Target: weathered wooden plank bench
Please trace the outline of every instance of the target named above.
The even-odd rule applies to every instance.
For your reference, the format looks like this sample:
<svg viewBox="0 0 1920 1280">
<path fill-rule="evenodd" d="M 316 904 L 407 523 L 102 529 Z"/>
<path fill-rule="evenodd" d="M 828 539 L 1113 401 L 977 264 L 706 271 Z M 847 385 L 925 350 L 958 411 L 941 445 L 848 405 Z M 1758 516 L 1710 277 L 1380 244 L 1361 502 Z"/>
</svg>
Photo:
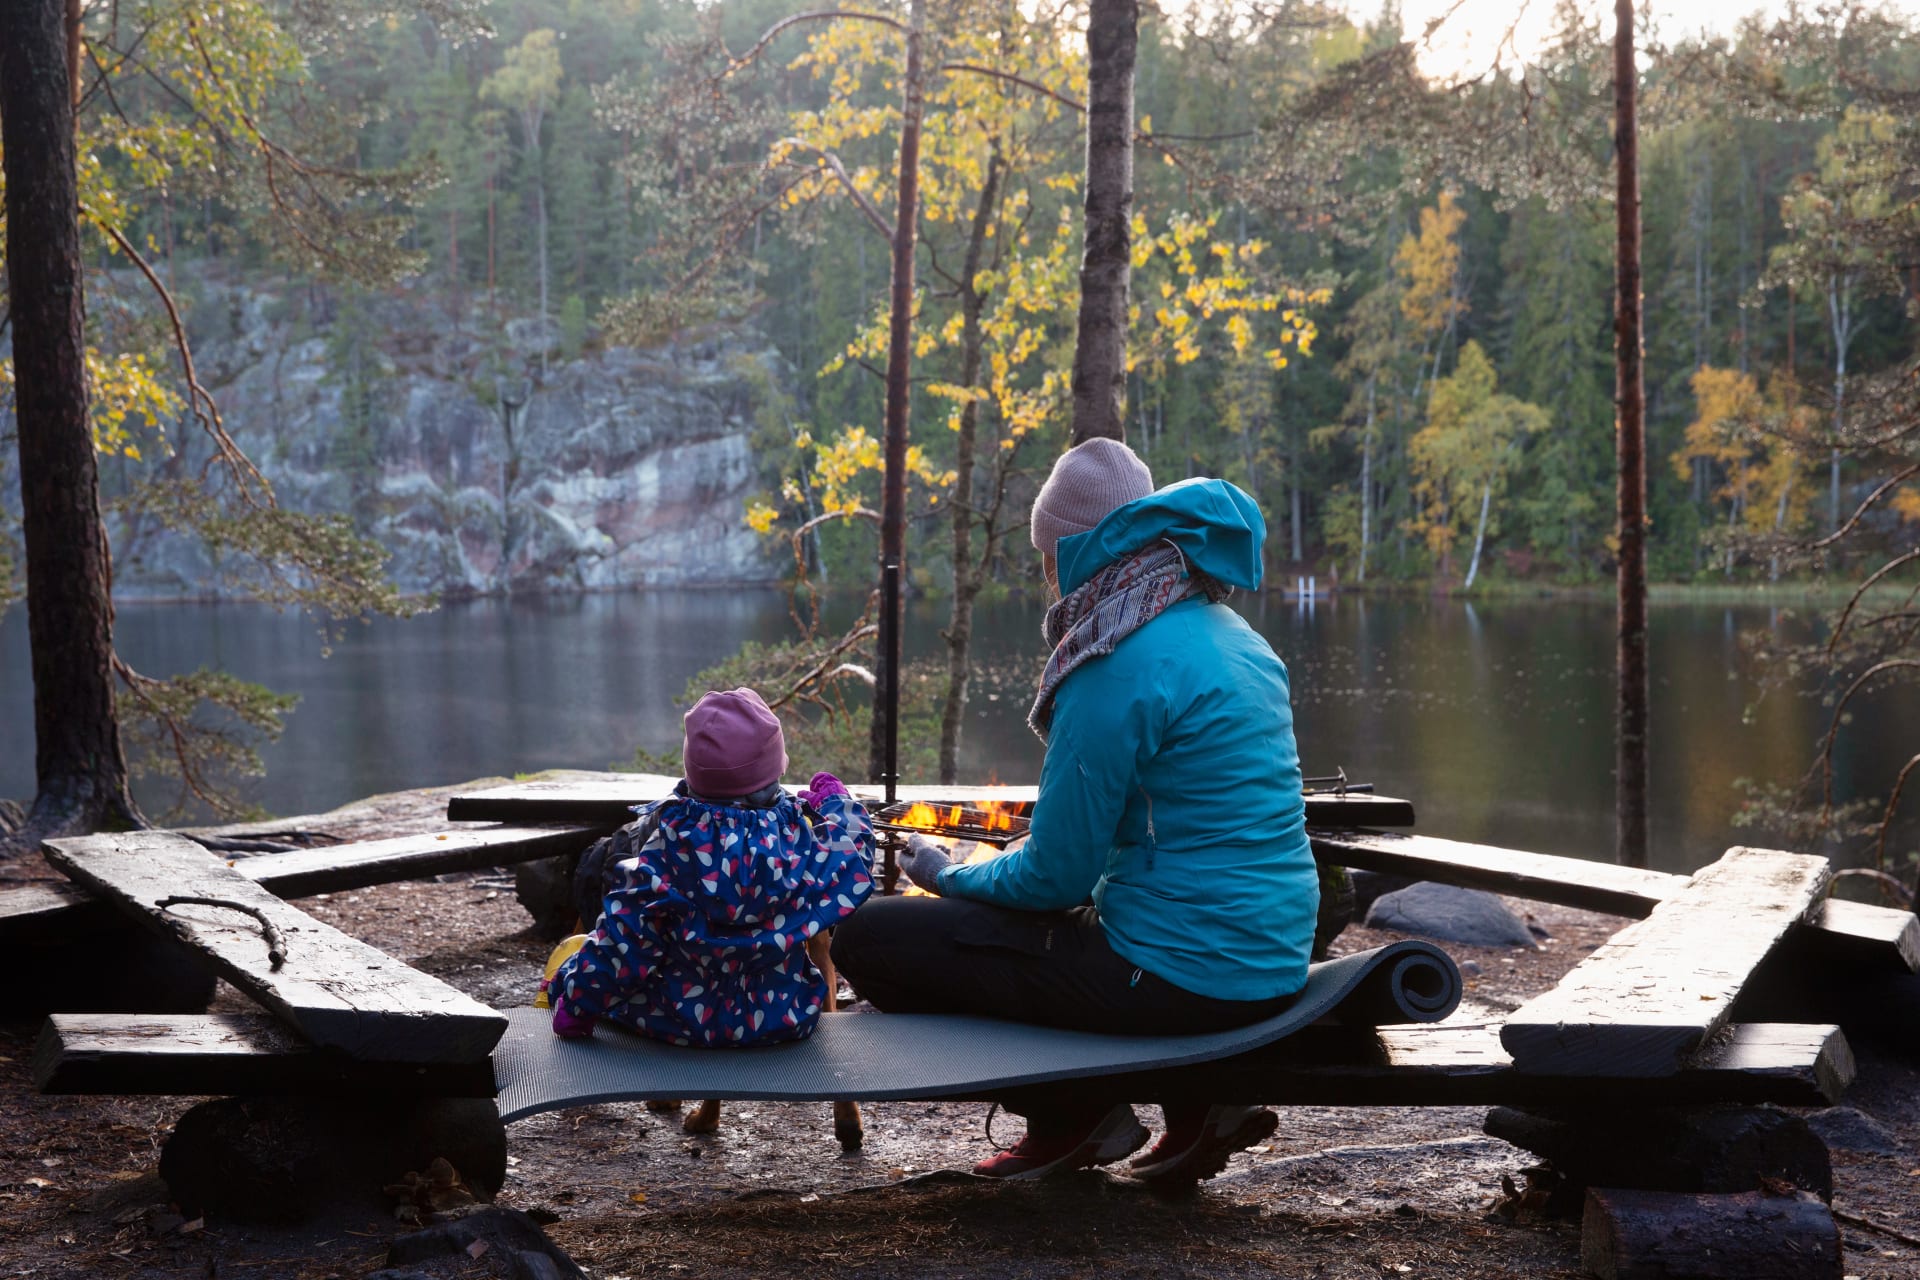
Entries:
<svg viewBox="0 0 1920 1280">
<path fill-rule="evenodd" d="M 314 1044 L 373 1060 L 421 1062 L 469 1062 L 483 1059 L 505 1030 L 505 1018 L 459 991 L 295 909 L 190 840 L 167 832 L 137 832 L 48 844 L 48 860 L 94 894 L 108 899 L 150 930 L 193 946 L 223 977 L 282 1018 Z"/>
<path fill-rule="evenodd" d="M 447 817 L 455 821 L 558 822 L 621 824 L 632 819 L 631 806 L 666 797 L 679 779 L 653 774 L 608 773 L 519 783 L 455 795 L 449 799 Z M 1357 792 L 1310 794 L 1305 798 L 1308 825 L 1331 829 L 1411 826 L 1415 813 L 1409 801 Z M 975 787 L 952 785 L 904 785 L 895 789 L 897 800 L 969 804 L 987 801 L 1029 806 L 1038 798 L 1035 786 Z M 850 792 L 871 806 L 885 798 L 881 787 L 849 783 Z"/>
<path fill-rule="evenodd" d="M 1492 1025 L 1443 1025 L 1366 1028 L 1315 1025 L 1264 1049 L 1197 1065 L 1100 1077 L 1084 1082 L 1090 1091 L 1132 1101 L 1194 1090 L 1223 1101 L 1322 1106 L 1663 1106 L 1726 1103 L 1820 1107 L 1838 1100 L 1855 1074 L 1852 1054 L 1837 1027 L 1802 1024 L 1741 1024 L 1728 1028 L 1672 1075 L 1660 1078 L 1587 1078 L 1576 1081 L 1519 1072 Z M 331 1097 L 387 1091 L 467 1097 L 494 1097 L 494 1075 L 485 1064 L 450 1065 L 358 1061 L 318 1052 L 269 1014 L 168 1015 L 55 1015 L 42 1027 L 31 1058 L 34 1083 L 41 1093 L 139 1095 L 277 1094 Z M 925 1091 L 911 1101 L 991 1100 L 993 1093 Z M 872 1062 L 871 1077 L 848 1087 L 886 1093 L 886 1063 Z M 879 1016 L 910 1025 L 913 1015 L 834 1014 L 831 1019 Z M 709 1084 L 725 1100 L 741 1092 Z"/>
<path fill-rule="evenodd" d="M 451 873 L 508 865 L 577 851 L 608 830 L 606 826 L 505 824 L 447 829 L 386 839 L 229 858 L 232 869 L 276 896 L 293 899 Z M 46 882 L 0 888 L 0 947 L 49 943 L 71 937 L 76 931 L 120 922 L 121 912 L 75 883 Z M 58 848 L 82 850 L 97 836 L 54 841 Z"/>
<path fill-rule="evenodd" d="M 1806 918 L 1827 889 L 1832 874 L 1824 857 L 1737 847 L 1694 876 L 1685 887 L 1581 961 L 1553 990 L 1527 1003 L 1507 1019 L 1500 1036 L 1519 1070 L 1532 1074 L 1637 1078 L 1671 1075 L 1680 1070 L 1688 1054 L 1730 1018 L 1734 1001 L 1753 973 L 1794 924 Z"/>
</svg>

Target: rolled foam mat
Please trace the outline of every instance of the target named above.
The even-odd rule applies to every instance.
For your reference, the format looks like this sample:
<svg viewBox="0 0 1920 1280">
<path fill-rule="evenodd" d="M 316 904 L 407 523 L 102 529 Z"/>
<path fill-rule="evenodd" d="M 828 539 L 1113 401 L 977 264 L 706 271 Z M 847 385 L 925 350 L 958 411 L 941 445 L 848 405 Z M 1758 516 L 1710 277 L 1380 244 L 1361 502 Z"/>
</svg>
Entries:
<svg viewBox="0 0 1920 1280">
<path fill-rule="evenodd" d="M 1311 966 L 1302 994 L 1286 1012 L 1225 1032 L 1177 1036 L 1095 1034 L 967 1015 L 848 1013 L 824 1014 L 814 1035 L 803 1041 L 742 1049 L 682 1048 L 632 1035 L 603 1019 L 589 1040 L 563 1040 L 551 1032 L 549 1011 L 531 1008 L 508 1010 L 509 1028 L 492 1054 L 502 1119 L 509 1122 L 548 1110 L 602 1102 L 695 1098 L 735 1100 L 930 1100 L 1074 1078 L 1174 1067 L 1229 1057 L 1263 1047 L 1325 1017 L 1356 1026 L 1440 1021 L 1456 1008 L 1462 991 L 1458 969 L 1447 955 L 1428 942 L 1408 940 Z"/>
</svg>

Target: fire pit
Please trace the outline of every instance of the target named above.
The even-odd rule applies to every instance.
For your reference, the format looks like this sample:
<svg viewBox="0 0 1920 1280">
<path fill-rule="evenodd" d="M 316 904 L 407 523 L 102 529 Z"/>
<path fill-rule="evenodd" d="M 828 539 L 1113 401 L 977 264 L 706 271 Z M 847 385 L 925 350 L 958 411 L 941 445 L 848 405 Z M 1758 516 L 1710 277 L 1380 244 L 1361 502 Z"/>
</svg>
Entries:
<svg viewBox="0 0 1920 1280">
<path fill-rule="evenodd" d="M 1026 836 L 1029 830 L 1031 804 L 1026 802 L 990 802 L 984 805 L 900 801 L 882 808 L 874 817 L 875 826 L 880 830 L 903 835 L 916 833 L 944 839 L 968 840 L 1001 848 Z"/>
</svg>

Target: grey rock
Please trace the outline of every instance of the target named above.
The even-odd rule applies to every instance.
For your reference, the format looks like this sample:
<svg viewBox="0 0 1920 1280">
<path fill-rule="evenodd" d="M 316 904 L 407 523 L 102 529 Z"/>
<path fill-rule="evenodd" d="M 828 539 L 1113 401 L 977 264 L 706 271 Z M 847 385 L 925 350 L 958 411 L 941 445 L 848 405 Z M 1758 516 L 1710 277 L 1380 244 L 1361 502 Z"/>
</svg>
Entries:
<svg viewBox="0 0 1920 1280">
<path fill-rule="evenodd" d="M 1904 1154 L 1904 1149 L 1896 1134 L 1879 1120 L 1853 1107 L 1839 1106 L 1816 1111 L 1806 1117 L 1807 1124 L 1830 1149 L 1861 1153 L 1895 1156 Z"/>
<path fill-rule="evenodd" d="M 509 1274 L 520 1280 L 587 1280 L 584 1272 L 554 1243 L 531 1217 L 521 1211 L 494 1207 L 479 1207 L 420 1231 L 396 1238 L 390 1245 L 387 1261 L 390 1267 L 423 1262 L 438 1257 L 468 1254 L 477 1243 L 484 1243 L 483 1257 L 497 1250 L 497 1256 L 508 1263 Z"/>
<path fill-rule="evenodd" d="M 1378 897 L 1369 909 L 1364 923 L 1369 927 L 1473 945 L 1537 948 L 1537 943 L 1525 924 L 1496 896 L 1487 892 L 1424 882 Z"/>
<path fill-rule="evenodd" d="M 281 506 L 304 513 L 341 513 L 391 552 L 386 572 L 404 591 L 462 595 L 773 582 L 788 572 L 789 555 L 744 525 L 745 500 L 774 486 L 752 444 L 770 394 L 797 377 L 764 339 L 749 331 L 651 349 L 603 348 L 539 371 L 538 353 L 558 331 L 532 320 L 491 321 L 480 304 L 452 318 L 445 297 L 402 289 L 366 300 L 350 311 L 330 292 L 257 278 L 234 282 L 202 267 L 178 292 L 192 302 L 190 323 L 200 375 L 217 399 L 227 431 L 268 479 Z M 199 540 L 122 511 L 110 516 L 118 594 L 126 598 L 210 598 L 244 593 L 255 568 L 237 558 L 211 559 Z M 190 422 L 169 426 L 176 473 L 196 476 L 212 455 L 206 434 Z M 501 368 L 530 387 L 508 446 L 494 380 Z M 105 497 L 121 497 L 152 466 L 109 458 L 101 471 Z M 16 503 L 17 471 L 10 450 L 0 450 L 0 502 Z"/>
<path fill-rule="evenodd" d="M 1349 871 L 1354 899 L 1354 910 L 1357 917 L 1364 920 L 1373 903 L 1383 895 L 1403 889 L 1415 883 L 1414 878 L 1364 870 L 1353 869 Z"/>
<path fill-rule="evenodd" d="M 24 826 L 27 812 L 19 802 L 9 799 L 0 799 L 0 836 L 8 835 Z"/>
</svg>

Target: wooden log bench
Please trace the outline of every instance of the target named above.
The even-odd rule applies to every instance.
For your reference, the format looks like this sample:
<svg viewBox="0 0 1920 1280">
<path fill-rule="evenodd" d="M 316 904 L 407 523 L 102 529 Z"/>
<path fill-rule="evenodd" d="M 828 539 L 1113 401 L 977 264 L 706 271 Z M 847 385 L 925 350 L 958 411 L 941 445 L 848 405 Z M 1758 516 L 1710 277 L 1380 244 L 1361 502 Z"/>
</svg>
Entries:
<svg viewBox="0 0 1920 1280">
<path fill-rule="evenodd" d="M 482 1061 L 505 1029 L 505 1018 L 457 990 L 293 908 L 220 858 L 181 836 L 164 832 L 136 832 L 48 845 L 48 860 L 92 893 L 111 902 L 150 931 L 188 945 L 221 976 L 279 1016 L 314 1045 L 374 1061 L 453 1063 Z"/>
<path fill-rule="evenodd" d="M 1742 1024 L 1729 1028 L 1673 1075 L 1661 1078 L 1553 1078 L 1517 1072 L 1493 1025 L 1446 1025 L 1357 1028 L 1317 1025 L 1255 1052 L 1188 1066 L 1088 1078 L 1085 1087 L 1104 1096 L 1133 1101 L 1196 1088 L 1223 1101 L 1279 1105 L 1360 1106 L 1677 1106 L 1724 1103 L 1819 1107 L 1838 1101 L 1854 1076 L 1855 1064 L 1843 1034 L 1836 1027 L 1799 1024 Z M 359 1061 L 322 1053 L 265 1013 L 179 1016 L 54 1014 L 43 1025 L 32 1054 L 32 1079 L 43 1094 L 191 1095 L 268 1093 L 330 1097 L 394 1090 L 464 1097 L 495 1096 L 493 1072 L 460 1065 Z M 851 1077 L 846 1090 L 859 1097 L 889 1094 L 887 1062 L 873 1059 Z M 721 1086 L 713 1096 L 727 1099 L 829 1101 L 825 1092 L 773 1094 Z M 918 1089 L 903 1101 L 993 1100 L 993 1091 Z M 820 1034 L 833 1038 L 838 1020 L 884 1017 L 906 1037 L 917 1015 L 829 1014 Z"/>
<path fill-rule="evenodd" d="M 679 780 L 665 775 L 610 773 L 517 783 L 450 797 L 446 816 L 455 821 L 548 822 L 619 825 L 632 819 L 632 806 L 667 797 Z M 1305 798 L 1308 825 L 1334 829 L 1412 826 L 1415 816 L 1412 804 L 1405 800 L 1357 792 L 1310 794 Z M 1035 786 L 902 785 L 896 788 L 897 800 L 968 804 L 989 801 L 1030 806 L 1038 798 Z M 881 787 L 849 783 L 851 794 L 875 807 L 885 796 Z"/>
<path fill-rule="evenodd" d="M 473 825 L 386 839 L 227 858 L 232 870 L 279 898 L 293 899 L 451 873 L 503 866 L 577 851 L 610 828 L 603 826 L 560 823 Z M 46 881 L 0 889 L 0 948 L 50 944 L 71 937 L 75 931 L 119 924 L 123 917 L 112 905 L 78 884 Z M 93 841 L 111 838 L 94 836 L 52 841 L 48 848 L 83 853 Z"/>
</svg>

